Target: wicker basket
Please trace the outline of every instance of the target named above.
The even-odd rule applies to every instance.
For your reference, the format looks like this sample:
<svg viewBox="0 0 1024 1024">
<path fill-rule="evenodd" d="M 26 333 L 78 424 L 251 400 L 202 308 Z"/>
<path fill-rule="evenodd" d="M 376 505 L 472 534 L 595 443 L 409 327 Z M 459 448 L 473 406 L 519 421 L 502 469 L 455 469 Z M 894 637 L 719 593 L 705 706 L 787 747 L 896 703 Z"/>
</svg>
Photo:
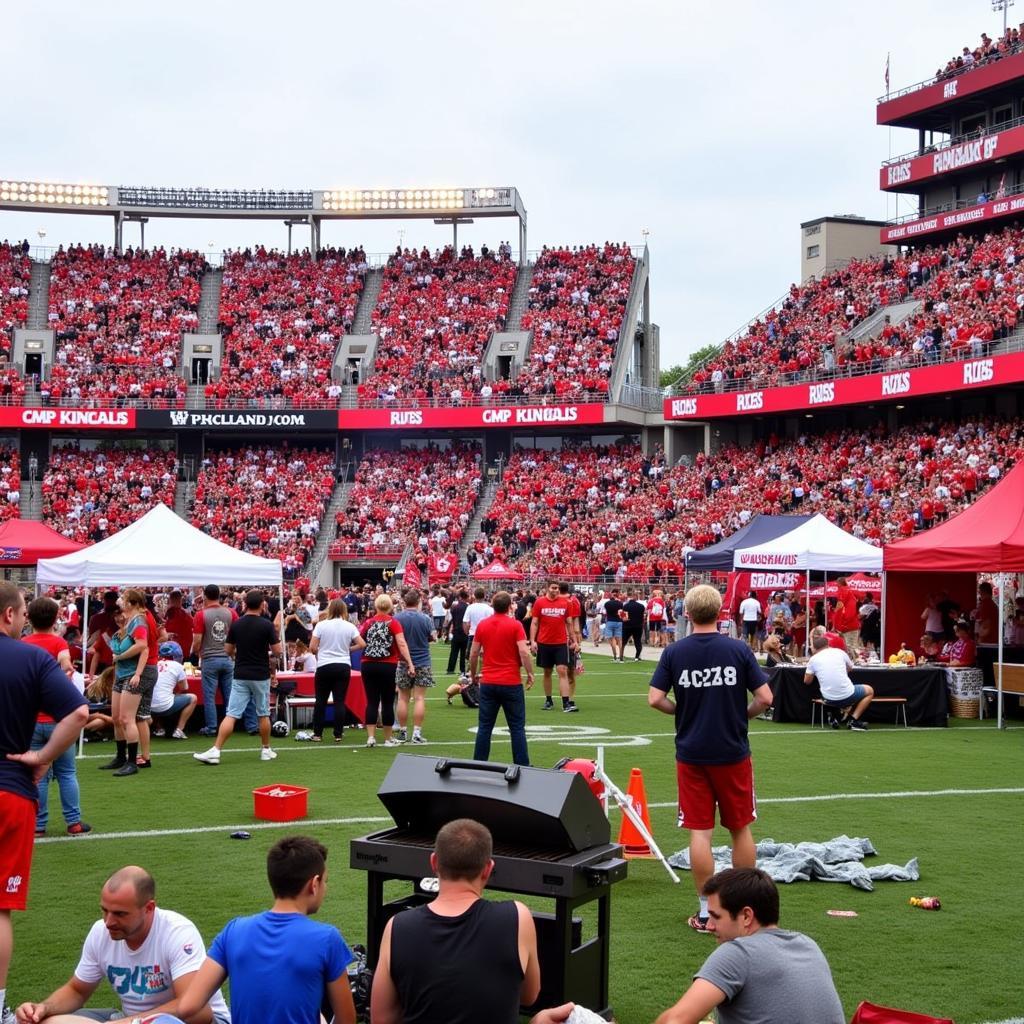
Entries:
<svg viewBox="0 0 1024 1024">
<path fill-rule="evenodd" d="M 966 719 L 975 719 L 979 718 L 980 712 L 980 698 L 968 698 L 952 695 L 950 695 L 949 701 L 951 717 Z"/>
</svg>

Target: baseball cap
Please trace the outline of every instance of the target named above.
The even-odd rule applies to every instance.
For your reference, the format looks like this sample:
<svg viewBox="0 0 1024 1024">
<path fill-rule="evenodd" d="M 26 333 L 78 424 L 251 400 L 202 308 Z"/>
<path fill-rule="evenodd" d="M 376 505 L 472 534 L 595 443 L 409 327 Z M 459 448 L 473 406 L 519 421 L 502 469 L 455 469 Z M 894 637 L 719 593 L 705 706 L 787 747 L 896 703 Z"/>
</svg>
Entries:
<svg viewBox="0 0 1024 1024">
<path fill-rule="evenodd" d="M 183 655 L 181 646 L 177 642 L 167 641 L 159 645 L 158 653 L 161 658 L 176 660 L 181 660 Z"/>
</svg>

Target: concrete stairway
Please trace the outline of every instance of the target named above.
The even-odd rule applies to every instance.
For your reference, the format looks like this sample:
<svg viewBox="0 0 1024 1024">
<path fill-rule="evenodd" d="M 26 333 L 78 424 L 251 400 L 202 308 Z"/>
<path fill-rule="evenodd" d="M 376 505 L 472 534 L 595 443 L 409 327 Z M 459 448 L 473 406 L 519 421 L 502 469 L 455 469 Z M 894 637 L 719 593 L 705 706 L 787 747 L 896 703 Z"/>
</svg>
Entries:
<svg viewBox="0 0 1024 1024">
<path fill-rule="evenodd" d="M 366 275 L 352 328 L 348 333 L 352 335 L 366 335 L 372 333 L 371 315 L 377 304 L 383 280 L 383 268 L 371 268 Z"/>
<path fill-rule="evenodd" d="M 321 521 L 321 527 L 314 547 L 303 573 L 314 585 L 321 583 L 326 586 L 330 581 L 330 571 L 327 572 L 327 581 L 320 579 L 325 569 L 330 570 L 327 557 L 328 550 L 336 535 L 335 525 L 337 513 L 343 510 L 347 503 L 352 484 L 346 481 L 337 482 Z"/>
<path fill-rule="evenodd" d="M 877 310 L 859 322 L 842 337 L 844 341 L 854 344 L 863 339 L 870 338 L 880 333 L 884 326 L 886 317 L 889 317 L 891 325 L 896 326 L 920 308 L 922 303 L 916 300 L 894 304 Z"/>
<path fill-rule="evenodd" d="M 519 268 L 511 298 L 504 331 L 509 332 L 521 330 L 521 319 L 529 300 L 529 289 L 533 281 L 534 264 L 527 264 Z"/>
<path fill-rule="evenodd" d="M 20 518 L 40 522 L 42 518 L 41 508 L 42 500 L 40 482 L 36 481 L 34 487 L 31 481 L 23 478 L 20 482 Z"/>
<path fill-rule="evenodd" d="M 175 495 L 174 510 L 175 514 L 184 519 L 188 518 L 187 513 L 194 497 L 195 489 L 194 484 L 178 481 L 175 487 Z"/>
<path fill-rule="evenodd" d="M 482 494 L 477 504 L 472 517 L 465 531 L 464 536 L 459 548 L 459 554 L 460 562 L 466 560 L 473 543 L 479 535 L 481 522 L 492 505 L 500 482 L 496 476 L 488 480 L 484 486 Z"/>
<path fill-rule="evenodd" d="M 26 324 L 26 328 L 39 330 L 48 329 L 49 298 L 51 275 L 51 263 L 33 260 L 31 266 L 29 304 Z"/>
<path fill-rule="evenodd" d="M 218 329 L 223 273 L 222 268 L 212 268 L 204 274 L 201 284 L 201 294 L 198 312 L 198 334 L 218 334 Z"/>
<path fill-rule="evenodd" d="M 201 409 L 205 408 L 205 385 L 188 384 L 187 388 L 185 405 L 187 409 Z"/>
</svg>

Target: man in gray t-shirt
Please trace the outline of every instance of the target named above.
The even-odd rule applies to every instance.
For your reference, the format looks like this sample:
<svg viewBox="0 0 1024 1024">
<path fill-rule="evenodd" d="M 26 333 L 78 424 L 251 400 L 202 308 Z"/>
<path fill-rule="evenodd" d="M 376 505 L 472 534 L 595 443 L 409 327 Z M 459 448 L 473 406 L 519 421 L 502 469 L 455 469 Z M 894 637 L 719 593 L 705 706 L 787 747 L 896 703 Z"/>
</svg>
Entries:
<svg viewBox="0 0 1024 1024">
<path fill-rule="evenodd" d="M 698 1024 L 716 1008 L 718 1024 L 771 1024 L 783 1020 L 790 1024 L 845 1024 L 845 1018 L 828 963 L 818 945 L 806 935 L 778 928 L 778 890 L 769 875 L 753 867 L 723 870 L 712 877 L 704 887 L 709 909 L 708 931 L 714 933 L 719 944 L 695 975 L 691 986 L 677 1004 L 661 1015 L 655 1024 Z"/>
<path fill-rule="evenodd" d="M 411 588 L 402 594 L 404 610 L 396 614 L 395 618 L 402 626 L 415 673 L 410 675 L 405 665 L 400 663 L 396 675 L 396 684 L 398 688 L 397 716 L 398 728 L 395 737 L 399 742 L 406 742 L 408 735 L 407 730 L 410 696 L 413 702 L 413 734 L 411 739 L 414 744 L 423 744 L 427 742 L 422 733 L 422 726 L 425 714 L 425 699 L 426 689 L 434 685 L 429 644 L 438 638 L 432 618 L 422 611 L 422 595 L 418 589 Z"/>
</svg>

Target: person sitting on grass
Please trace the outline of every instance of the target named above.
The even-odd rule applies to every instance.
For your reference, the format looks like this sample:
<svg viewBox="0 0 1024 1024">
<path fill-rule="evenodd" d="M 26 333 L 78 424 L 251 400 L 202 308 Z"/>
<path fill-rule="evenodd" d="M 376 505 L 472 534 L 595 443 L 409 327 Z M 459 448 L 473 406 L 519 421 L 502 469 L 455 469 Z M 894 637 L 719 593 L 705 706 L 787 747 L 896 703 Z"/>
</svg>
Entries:
<svg viewBox="0 0 1024 1024">
<path fill-rule="evenodd" d="M 830 721 L 834 729 L 845 727 L 857 731 L 866 731 L 869 725 L 861 719 L 874 697 L 874 689 L 867 685 L 853 683 L 848 674 L 854 667 L 846 652 L 830 645 L 828 635 L 815 631 L 812 640 L 812 655 L 805 668 L 804 683 L 810 686 L 816 677 L 823 701 L 833 708 L 843 708 L 843 716 L 838 719 L 830 713 Z"/>
</svg>

